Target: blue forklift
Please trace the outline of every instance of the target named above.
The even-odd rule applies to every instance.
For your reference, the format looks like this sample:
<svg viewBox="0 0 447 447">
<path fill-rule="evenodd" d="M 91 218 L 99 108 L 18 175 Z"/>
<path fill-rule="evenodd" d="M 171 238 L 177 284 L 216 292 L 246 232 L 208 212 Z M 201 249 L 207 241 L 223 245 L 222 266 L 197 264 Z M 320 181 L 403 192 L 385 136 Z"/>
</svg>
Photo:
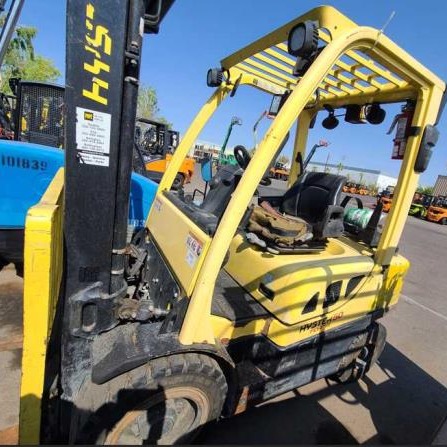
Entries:
<svg viewBox="0 0 447 447">
<path fill-rule="evenodd" d="M 8 81 L 13 95 L 2 94 L 0 104 L 0 177 L 1 181 L 0 196 L 0 270 L 8 264 L 13 263 L 19 276 L 23 276 L 23 260 L 24 230 L 27 210 L 39 201 L 56 173 L 64 164 L 64 127 L 65 88 L 59 85 L 39 82 L 27 81 L 13 78 Z M 128 226 L 129 236 L 143 226 L 158 185 L 144 175 L 144 166 L 140 169 L 138 157 L 134 157 L 135 172 L 132 174 Z M 6 20 L 0 34 L 0 65 L 1 65 L 24 2 L 24 0 L 12 0 Z"/>
</svg>

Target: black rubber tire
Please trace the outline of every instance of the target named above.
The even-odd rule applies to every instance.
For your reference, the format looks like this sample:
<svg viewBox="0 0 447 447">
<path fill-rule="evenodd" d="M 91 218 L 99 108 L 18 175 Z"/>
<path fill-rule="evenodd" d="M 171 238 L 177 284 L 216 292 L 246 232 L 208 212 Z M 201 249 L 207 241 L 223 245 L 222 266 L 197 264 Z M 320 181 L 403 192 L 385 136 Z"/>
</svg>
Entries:
<svg viewBox="0 0 447 447">
<path fill-rule="evenodd" d="M 440 224 L 443 225 L 447 225 L 447 219 L 446 217 L 442 217 L 444 218 L 440 219 Z"/>
<path fill-rule="evenodd" d="M 22 277 L 23 279 L 24 275 L 24 263 L 22 262 L 17 262 L 14 264 L 15 266 L 17 276 Z"/>
<path fill-rule="evenodd" d="M 345 355 L 341 360 L 338 367 L 338 372 L 330 376 L 329 378 L 334 381 L 338 383 L 350 383 L 354 382 L 358 379 L 355 374 L 355 370 L 356 360 L 366 343 L 367 339 L 367 334 L 365 333 L 359 335 L 354 339 L 350 345 L 348 350 L 349 354 Z"/>
<path fill-rule="evenodd" d="M 143 441 L 151 443 L 189 443 L 198 433 L 205 423 L 217 419 L 221 413 L 228 389 L 225 377 L 217 362 L 209 356 L 191 353 L 174 355 L 153 360 L 102 385 L 89 384 L 83 386 L 76 401 L 77 409 L 72 417 L 70 443 L 87 444 L 108 444 L 125 443 L 122 436 L 130 437 L 122 429 L 118 443 L 117 439 L 121 428 L 126 427 L 128 432 L 137 426 L 140 431 L 140 421 L 135 414 L 139 411 L 147 420 L 154 419 L 155 424 L 150 431 L 157 431 Z M 167 400 L 191 398 L 190 394 L 198 397 L 191 406 L 197 409 L 194 421 L 187 427 L 180 427 L 186 432 L 176 431 L 167 435 L 164 439 L 160 439 L 162 426 L 157 426 L 157 422 L 163 420 L 165 425 L 172 428 L 177 418 L 184 420 L 184 416 L 178 416 L 178 400 L 168 408 Z M 149 408 L 152 412 L 140 410 Z"/>
<path fill-rule="evenodd" d="M 377 361 L 383 350 L 386 342 L 386 329 L 381 323 L 376 323 L 370 332 L 358 335 L 352 342 L 348 350 L 349 354 L 345 355 L 341 360 L 338 367 L 338 372 L 328 378 L 339 383 L 350 383 L 355 382 L 361 379 Z M 359 357 L 366 362 L 366 367 L 361 375 L 357 369 L 356 362 Z"/>
<path fill-rule="evenodd" d="M 14 264 L 16 271 L 17 276 L 22 277 L 23 279 L 24 270 L 24 266 L 23 262 L 19 261 L 15 262 L 8 259 L 0 256 L 0 271 L 12 262 Z"/>
<path fill-rule="evenodd" d="M 0 271 L 6 266 L 9 264 L 9 261 L 8 261 L 2 257 L 0 255 Z"/>
<path fill-rule="evenodd" d="M 182 173 L 178 173 L 175 178 L 173 183 L 172 188 L 176 190 L 183 186 L 185 181 L 185 177 Z"/>
</svg>

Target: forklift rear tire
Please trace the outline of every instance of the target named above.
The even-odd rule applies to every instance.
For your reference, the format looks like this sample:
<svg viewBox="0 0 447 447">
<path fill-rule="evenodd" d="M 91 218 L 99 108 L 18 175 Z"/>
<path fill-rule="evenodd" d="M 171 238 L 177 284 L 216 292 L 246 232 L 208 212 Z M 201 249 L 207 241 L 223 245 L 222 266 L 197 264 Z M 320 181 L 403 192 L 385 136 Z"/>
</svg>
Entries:
<svg viewBox="0 0 447 447">
<path fill-rule="evenodd" d="M 127 373 L 117 377 L 102 385 L 90 384 L 81 389 L 80 397 L 77 401 L 77 409 L 71 423 L 71 443 L 90 444 L 163 444 L 189 443 L 207 422 L 217 419 L 221 413 L 228 389 L 225 377 L 216 361 L 208 356 L 199 354 L 187 353 L 156 359 Z"/>
<path fill-rule="evenodd" d="M 328 378 L 338 383 L 352 383 L 361 379 L 369 370 L 373 364 L 377 361 L 383 350 L 386 342 L 386 329 L 381 323 L 376 323 L 370 333 L 364 333 L 359 335 L 353 340 L 348 349 L 348 352 L 340 361 L 337 373 Z"/>
<path fill-rule="evenodd" d="M 447 225 L 447 218 L 445 217 L 444 217 L 440 220 L 440 224 L 443 225 Z"/>
<path fill-rule="evenodd" d="M 175 189 L 179 189 L 182 185 L 183 186 L 185 181 L 185 177 L 182 173 L 178 173 L 175 178 L 172 186 L 174 190 Z"/>
</svg>

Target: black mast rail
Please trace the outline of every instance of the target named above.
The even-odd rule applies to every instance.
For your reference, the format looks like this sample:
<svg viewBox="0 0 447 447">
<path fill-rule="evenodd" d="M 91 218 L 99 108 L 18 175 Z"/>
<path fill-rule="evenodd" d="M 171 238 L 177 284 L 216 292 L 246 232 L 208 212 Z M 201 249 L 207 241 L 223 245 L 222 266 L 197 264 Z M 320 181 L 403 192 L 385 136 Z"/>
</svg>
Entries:
<svg viewBox="0 0 447 447">
<path fill-rule="evenodd" d="M 61 428 L 62 438 L 68 435 L 71 403 L 75 402 L 77 390 L 84 380 L 88 380 L 91 372 L 91 345 L 95 335 L 117 324 L 111 305 L 115 298 L 126 293 L 127 286 L 123 278 L 135 123 L 142 49 L 143 33 L 157 33 L 160 22 L 175 0 L 67 0 L 66 110 L 65 157 L 65 203 L 64 222 L 65 258 L 62 309 L 60 385 L 63 403 Z"/>
</svg>

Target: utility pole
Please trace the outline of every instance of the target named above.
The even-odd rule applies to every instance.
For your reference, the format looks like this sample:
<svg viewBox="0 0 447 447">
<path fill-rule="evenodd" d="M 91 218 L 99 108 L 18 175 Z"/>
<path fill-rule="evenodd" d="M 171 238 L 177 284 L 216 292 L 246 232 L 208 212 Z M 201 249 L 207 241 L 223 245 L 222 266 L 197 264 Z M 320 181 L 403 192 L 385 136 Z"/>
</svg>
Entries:
<svg viewBox="0 0 447 447">
<path fill-rule="evenodd" d="M 328 172 L 328 165 L 330 157 L 330 152 L 328 152 L 325 164 L 324 171 L 324 172 Z"/>
</svg>

